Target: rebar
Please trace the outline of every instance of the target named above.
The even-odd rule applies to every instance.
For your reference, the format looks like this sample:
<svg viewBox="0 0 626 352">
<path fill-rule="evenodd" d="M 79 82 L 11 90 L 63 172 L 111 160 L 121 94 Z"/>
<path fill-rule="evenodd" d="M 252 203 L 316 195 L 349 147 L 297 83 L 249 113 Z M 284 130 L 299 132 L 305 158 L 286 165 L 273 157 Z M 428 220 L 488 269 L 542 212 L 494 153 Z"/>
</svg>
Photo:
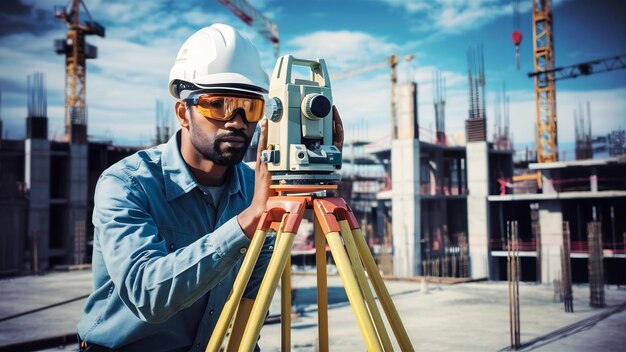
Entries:
<svg viewBox="0 0 626 352">
<path fill-rule="evenodd" d="M 43 73 L 39 72 L 36 72 L 32 75 L 27 76 L 27 109 L 28 117 L 32 117 L 47 118 L 47 100 L 45 84 L 45 77 Z"/>
<path fill-rule="evenodd" d="M 563 222 L 563 242 L 561 252 L 561 270 L 562 272 L 561 289 L 563 297 L 564 307 L 565 312 L 574 312 L 573 303 L 573 298 L 571 278 L 571 264 L 570 257 L 571 253 L 570 240 L 570 235 L 569 222 Z"/>
<path fill-rule="evenodd" d="M 460 277 L 469 277 L 469 265 L 468 244 L 467 235 L 464 233 L 459 234 L 460 260 Z"/>
<path fill-rule="evenodd" d="M 509 304 L 509 313 L 511 345 L 512 348 L 516 349 L 520 347 L 520 321 L 519 298 L 519 286 L 520 264 L 519 250 L 518 233 L 518 226 L 517 221 L 507 221 L 507 272 L 508 282 Z"/>
<path fill-rule="evenodd" d="M 536 244 L 536 281 L 541 284 L 542 276 L 542 257 L 541 234 L 541 228 L 539 218 L 539 203 L 532 203 L 530 206 L 531 219 L 532 227 L 532 234 Z"/>
<path fill-rule="evenodd" d="M 445 105 L 446 95 L 445 76 L 442 80 L 441 72 L 438 71 L 433 74 L 433 78 L 435 90 L 434 99 L 435 120 L 436 128 L 436 140 L 438 144 L 445 144 Z"/>
<path fill-rule="evenodd" d="M 602 241 L 601 222 L 593 221 L 588 223 L 589 259 L 588 263 L 590 295 L 590 306 L 595 307 L 605 307 L 604 286 L 603 257 L 602 248 Z"/>
<path fill-rule="evenodd" d="M 444 277 L 458 277 L 460 278 L 469 277 L 469 261 L 467 241 L 467 237 L 463 232 L 458 235 L 458 246 L 454 247 L 449 247 L 449 252 L 440 257 L 428 257 L 421 261 L 422 272 L 423 276 Z"/>
<path fill-rule="evenodd" d="M 476 48 L 470 47 L 467 52 L 468 64 L 468 70 L 470 105 L 469 118 L 486 118 L 485 105 L 485 96 L 484 92 L 485 80 L 484 67 L 483 50 L 482 45 L 478 45 Z"/>
<path fill-rule="evenodd" d="M 585 114 L 581 104 L 579 104 L 578 114 L 574 109 L 575 135 L 575 156 L 576 160 L 593 159 L 593 154 L 591 130 L 591 125 L 590 106 L 588 101 L 587 103 L 587 111 L 588 129 L 585 125 Z"/>
</svg>

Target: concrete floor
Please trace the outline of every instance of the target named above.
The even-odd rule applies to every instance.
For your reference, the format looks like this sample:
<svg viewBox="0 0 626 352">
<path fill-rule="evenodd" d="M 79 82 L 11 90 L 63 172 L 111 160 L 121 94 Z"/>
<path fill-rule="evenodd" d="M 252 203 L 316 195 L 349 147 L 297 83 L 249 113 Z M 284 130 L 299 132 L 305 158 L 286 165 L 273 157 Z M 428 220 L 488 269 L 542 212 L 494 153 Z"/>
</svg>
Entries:
<svg viewBox="0 0 626 352">
<path fill-rule="evenodd" d="M 434 284 L 423 285 L 415 282 L 387 281 L 387 286 L 416 351 L 496 351 L 510 349 L 508 292 L 506 282 L 483 282 L 452 285 Z M 607 307 L 600 309 L 588 307 L 589 289 L 587 285 L 574 286 L 574 313 L 564 313 L 563 304 L 553 301 L 553 291 L 551 286 L 520 283 L 521 350 L 550 351 L 625 351 L 626 345 L 626 287 L 608 286 L 605 291 Z M 91 290 L 91 275 L 89 271 L 72 271 L 0 280 L 0 347 L 20 342 L 73 333 L 76 322 L 82 310 L 84 299 L 23 316 L 3 321 L 5 317 L 85 295 Z M 332 275 L 329 279 L 330 351 L 365 351 L 363 340 L 339 278 Z M 315 351 L 317 340 L 317 317 L 315 277 L 310 275 L 293 275 L 293 286 L 298 288 L 295 302 L 302 315 L 292 321 L 292 351 Z M 280 351 L 280 323 L 263 327 L 259 344 L 263 351 Z M 279 314 L 279 302 L 277 294 L 270 308 L 270 314 Z M 76 350 L 75 346 L 48 349 L 49 351 Z"/>
</svg>

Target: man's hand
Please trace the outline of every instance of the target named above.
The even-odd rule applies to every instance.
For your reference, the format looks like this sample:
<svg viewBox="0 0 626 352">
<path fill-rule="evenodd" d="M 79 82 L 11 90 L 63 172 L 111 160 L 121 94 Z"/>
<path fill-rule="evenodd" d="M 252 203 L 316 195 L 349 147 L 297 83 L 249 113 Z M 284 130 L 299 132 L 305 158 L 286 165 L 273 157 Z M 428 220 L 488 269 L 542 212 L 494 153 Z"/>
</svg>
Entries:
<svg viewBox="0 0 626 352">
<path fill-rule="evenodd" d="M 342 152 L 344 139 L 344 131 L 342 121 L 338 112 L 337 108 L 333 105 L 333 144 L 338 148 L 340 152 Z"/>
<path fill-rule="evenodd" d="M 270 189 L 271 182 L 271 175 L 266 164 L 261 160 L 262 151 L 266 148 L 268 128 L 267 127 L 268 121 L 264 118 L 261 122 L 261 128 L 257 150 L 257 156 L 255 166 L 255 182 L 254 195 L 251 203 L 249 207 L 240 213 L 237 217 L 237 221 L 247 237 L 252 239 L 259 221 L 266 207 L 267 202 L 270 196 L 274 196 L 276 192 Z"/>
</svg>

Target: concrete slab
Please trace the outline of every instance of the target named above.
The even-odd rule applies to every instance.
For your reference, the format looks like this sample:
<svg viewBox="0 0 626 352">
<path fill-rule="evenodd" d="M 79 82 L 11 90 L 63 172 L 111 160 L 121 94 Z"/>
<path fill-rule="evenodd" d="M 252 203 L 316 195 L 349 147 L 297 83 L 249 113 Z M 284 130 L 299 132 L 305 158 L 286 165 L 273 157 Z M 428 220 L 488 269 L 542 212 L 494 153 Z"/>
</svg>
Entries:
<svg viewBox="0 0 626 352">
<path fill-rule="evenodd" d="M 507 350 L 510 343 L 508 293 L 506 282 L 482 282 L 451 285 L 430 283 L 426 288 L 419 282 L 393 281 L 386 283 L 413 344 L 416 350 L 441 351 L 490 351 Z M 521 334 L 522 350 L 547 351 L 623 351 L 626 341 L 626 287 L 608 286 L 605 291 L 607 307 L 599 309 L 588 307 L 589 289 L 587 285 L 574 286 L 574 313 L 564 313 L 563 304 L 553 301 L 553 291 L 551 286 L 520 283 Z M 73 333 L 84 303 L 84 299 L 8 320 L 2 320 L 7 317 L 88 294 L 91 288 L 91 274 L 87 271 L 67 272 L 0 280 L 0 347 L 20 342 Z M 330 351 L 363 351 L 365 346 L 339 277 L 331 275 L 329 282 Z M 297 290 L 295 304 L 304 314 L 292 320 L 292 351 L 315 351 L 317 342 L 317 318 L 315 277 L 310 275 L 294 275 L 292 281 Z M 259 344 L 263 351 L 280 351 L 280 323 L 263 327 Z M 269 314 L 279 314 L 279 295 L 275 295 Z M 76 350 L 76 346 L 53 347 L 48 351 Z"/>
</svg>

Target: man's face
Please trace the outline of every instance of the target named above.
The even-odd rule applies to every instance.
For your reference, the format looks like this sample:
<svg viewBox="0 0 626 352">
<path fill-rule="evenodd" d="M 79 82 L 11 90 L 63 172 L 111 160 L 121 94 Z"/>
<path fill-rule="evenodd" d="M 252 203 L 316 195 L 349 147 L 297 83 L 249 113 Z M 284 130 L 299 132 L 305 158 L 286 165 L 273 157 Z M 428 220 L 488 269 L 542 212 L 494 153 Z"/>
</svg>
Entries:
<svg viewBox="0 0 626 352">
<path fill-rule="evenodd" d="M 218 165 L 233 165 L 241 162 L 250 144 L 252 136 L 255 130 L 256 124 L 248 122 L 245 118 L 245 114 L 242 110 L 238 110 L 231 120 L 224 122 L 206 118 L 193 106 L 189 106 L 190 122 L 189 131 L 190 141 L 193 147 L 202 155 L 204 159 L 209 160 Z"/>
</svg>

